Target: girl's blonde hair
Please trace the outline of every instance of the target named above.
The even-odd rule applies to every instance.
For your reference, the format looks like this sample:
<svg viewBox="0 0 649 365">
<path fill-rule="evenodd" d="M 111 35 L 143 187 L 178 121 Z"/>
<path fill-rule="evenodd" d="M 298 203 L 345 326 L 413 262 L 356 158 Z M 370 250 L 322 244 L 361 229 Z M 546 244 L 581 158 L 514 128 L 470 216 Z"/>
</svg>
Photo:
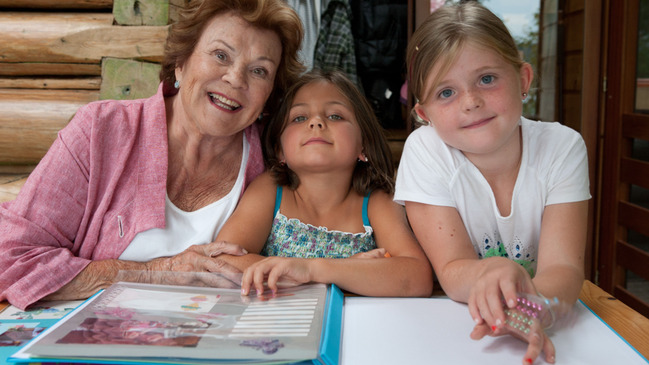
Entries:
<svg viewBox="0 0 649 365">
<path fill-rule="evenodd" d="M 439 77 L 445 75 L 463 47 L 468 42 L 494 50 L 519 71 L 524 63 L 520 55 L 515 42 L 502 20 L 482 5 L 476 1 L 467 1 L 457 4 L 444 6 L 431 14 L 419 27 L 413 34 L 408 46 L 406 59 L 407 63 L 409 86 L 417 102 L 424 102 L 428 96 L 427 93 L 436 86 L 439 81 Z M 430 75 L 431 71 L 436 64 L 440 65 L 438 76 L 427 89 L 426 82 Z"/>
<path fill-rule="evenodd" d="M 389 194 L 394 193 L 394 166 L 391 152 L 384 132 L 369 102 L 352 81 L 343 73 L 339 71 L 330 71 L 326 72 L 315 69 L 303 75 L 289 88 L 279 109 L 264 130 L 263 143 L 265 160 L 267 166 L 278 185 L 287 186 L 294 190 L 299 186 L 299 177 L 280 159 L 281 147 L 280 138 L 288 122 L 288 116 L 297 92 L 306 85 L 322 81 L 332 84 L 351 102 L 356 120 L 361 132 L 363 152 L 369 161 L 358 161 L 354 170 L 352 180 L 353 189 L 362 196 L 376 189 L 383 190 Z"/>
</svg>

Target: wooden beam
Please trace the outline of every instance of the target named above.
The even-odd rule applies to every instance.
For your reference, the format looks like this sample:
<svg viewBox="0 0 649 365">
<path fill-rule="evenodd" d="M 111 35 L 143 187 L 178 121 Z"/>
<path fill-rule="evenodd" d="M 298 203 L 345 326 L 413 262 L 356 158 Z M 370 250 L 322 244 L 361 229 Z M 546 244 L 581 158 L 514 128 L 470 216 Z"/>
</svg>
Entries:
<svg viewBox="0 0 649 365">
<path fill-rule="evenodd" d="M 88 76 L 101 75 L 101 68 L 100 64 L 59 63 L 22 62 L 4 63 L 0 62 L 0 76 L 41 76 L 45 75 L 50 76 L 59 75 Z"/>
<path fill-rule="evenodd" d="M 111 9 L 113 5 L 113 0 L 0 0 L 0 7 L 5 8 L 32 8 L 39 9 L 37 8 L 48 9 Z"/>
<path fill-rule="evenodd" d="M 147 62 L 142 62 L 131 60 L 109 58 L 105 58 L 102 62 L 102 79 L 100 91 L 100 99 L 131 99 L 146 98 L 155 94 L 160 83 L 159 73 L 161 69 L 161 65 Z"/>
<path fill-rule="evenodd" d="M 0 14 L 0 62 L 39 62 L 70 63 L 99 63 L 102 57 L 131 58 L 158 62 L 162 60 L 168 30 L 168 26 L 142 26 L 135 28 L 124 26 L 113 26 L 113 14 L 89 13 L 42 13 L 6 12 Z"/>
<path fill-rule="evenodd" d="M 55 139 L 57 132 L 67 124 L 79 107 L 98 99 L 99 95 L 98 91 L 62 90 L 42 90 L 0 89 L 0 164 L 35 164 L 39 162 Z"/>
<path fill-rule="evenodd" d="M 169 22 L 169 0 L 114 0 L 113 13 L 116 23 L 122 25 L 167 25 Z"/>
<path fill-rule="evenodd" d="M 99 77 L 86 77 L 64 78 L 42 78 L 20 77 L 14 77 L 4 78 L 0 77 L 0 88 L 5 89 L 67 89 L 90 90 L 100 90 L 101 78 Z"/>
</svg>

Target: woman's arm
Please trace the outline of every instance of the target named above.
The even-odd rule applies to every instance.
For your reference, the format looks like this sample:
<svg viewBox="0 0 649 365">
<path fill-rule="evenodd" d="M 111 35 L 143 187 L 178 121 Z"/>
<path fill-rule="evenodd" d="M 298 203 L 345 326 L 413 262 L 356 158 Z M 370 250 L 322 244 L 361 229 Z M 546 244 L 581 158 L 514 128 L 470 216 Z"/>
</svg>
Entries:
<svg viewBox="0 0 649 365">
<path fill-rule="evenodd" d="M 245 250 L 236 245 L 220 242 L 214 242 L 206 245 L 193 245 L 181 253 L 172 257 L 157 258 L 148 262 L 139 262 L 114 259 L 92 261 L 72 280 L 57 291 L 44 298 L 48 300 L 67 300 L 84 299 L 118 281 L 202 286 L 225 287 L 231 288 L 239 285 L 242 272 L 221 259 L 221 255 L 228 255 L 232 257 L 246 254 Z M 211 273 L 219 275 L 208 275 Z"/>
<path fill-rule="evenodd" d="M 373 227 L 377 246 L 387 251 L 391 257 L 376 258 L 310 259 L 270 257 L 256 264 L 244 273 L 242 284 L 243 293 L 247 294 L 252 285 L 257 292 L 263 292 L 263 282 L 267 281 L 269 289 L 276 291 L 280 280 L 287 280 L 294 283 L 316 282 L 327 283 L 334 283 L 345 290 L 367 296 L 428 296 L 432 294 L 433 279 L 430 265 L 409 227 L 402 207 L 392 201 L 386 193 L 375 192 L 370 199 L 368 214 Z"/>
</svg>

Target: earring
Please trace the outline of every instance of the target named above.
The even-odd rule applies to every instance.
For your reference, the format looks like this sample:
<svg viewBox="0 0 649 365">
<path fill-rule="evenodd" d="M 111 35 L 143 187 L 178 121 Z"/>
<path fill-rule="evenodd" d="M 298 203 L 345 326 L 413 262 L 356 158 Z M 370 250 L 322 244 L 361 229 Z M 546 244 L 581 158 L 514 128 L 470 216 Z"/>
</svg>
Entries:
<svg viewBox="0 0 649 365">
<path fill-rule="evenodd" d="M 368 158 L 364 155 L 363 154 L 363 159 L 359 158 L 357 158 L 358 163 L 359 162 L 363 162 L 367 163 L 368 162 Z"/>
<path fill-rule="evenodd" d="M 180 85 L 179 81 L 177 79 L 174 83 L 174 88 L 179 89 Z"/>
<path fill-rule="evenodd" d="M 527 97 L 528 95 L 528 94 L 527 92 L 523 92 L 522 95 L 524 101 Z"/>
</svg>

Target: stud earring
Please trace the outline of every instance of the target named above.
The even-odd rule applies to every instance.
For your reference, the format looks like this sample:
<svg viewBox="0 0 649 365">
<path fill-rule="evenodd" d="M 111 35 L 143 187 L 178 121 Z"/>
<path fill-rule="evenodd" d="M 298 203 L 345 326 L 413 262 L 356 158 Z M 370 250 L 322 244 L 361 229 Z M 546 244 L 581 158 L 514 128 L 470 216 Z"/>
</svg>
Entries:
<svg viewBox="0 0 649 365">
<path fill-rule="evenodd" d="M 527 98 L 528 94 L 529 93 L 523 92 L 522 94 L 523 100 Z"/>
<path fill-rule="evenodd" d="M 177 79 L 174 83 L 174 88 L 179 89 L 180 85 L 179 81 Z"/>
</svg>

